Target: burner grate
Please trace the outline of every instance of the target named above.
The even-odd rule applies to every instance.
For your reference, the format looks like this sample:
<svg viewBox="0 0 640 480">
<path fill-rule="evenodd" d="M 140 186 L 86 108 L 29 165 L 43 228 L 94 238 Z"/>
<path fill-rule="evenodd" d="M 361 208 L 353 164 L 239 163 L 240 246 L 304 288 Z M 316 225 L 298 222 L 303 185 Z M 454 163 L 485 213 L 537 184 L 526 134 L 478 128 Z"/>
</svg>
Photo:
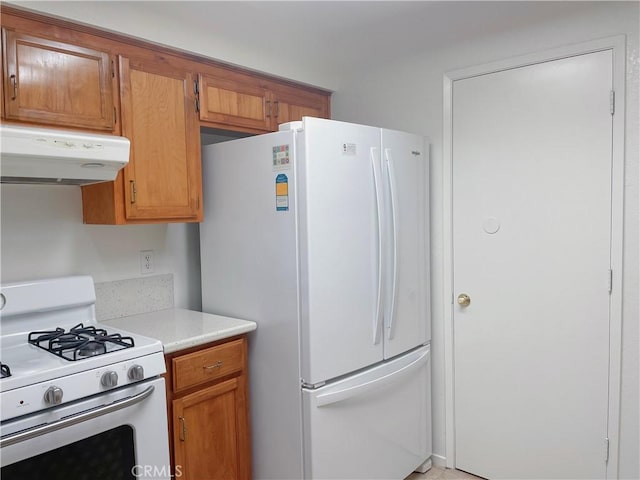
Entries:
<svg viewBox="0 0 640 480">
<path fill-rule="evenodd" d="M 132 337 L 124 336 L 117 334 L 109 334 L 106 330 L 92 326 L 85 326 L 81 323 L 73 327 L 68 331 L 58 327 L 54 330 L 30 332 L 27 342 L 70 361 L 76 361 L 120 350 L 134 346 L 134 341 Z"/>
</svg>

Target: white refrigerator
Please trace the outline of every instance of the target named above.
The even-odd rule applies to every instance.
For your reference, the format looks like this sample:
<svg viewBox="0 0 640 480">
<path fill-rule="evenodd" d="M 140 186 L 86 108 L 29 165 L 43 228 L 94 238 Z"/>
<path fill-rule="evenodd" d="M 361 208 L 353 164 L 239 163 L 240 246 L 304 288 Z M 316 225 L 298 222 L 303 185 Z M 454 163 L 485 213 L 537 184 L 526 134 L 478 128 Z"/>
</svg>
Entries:
<svg viewBox="0 0 640 480">
<path fill-rule="evenodd" d="M 403 479 L 413 471 L 430 467 L 431 431 L 428 179 L 429 171 L 428 146 L 422 136 L 361 125 L 308 117 L 280 126 L 280 131 L 203 147 L 204 221 L 200 226 L 203 311 L 254 320 L 259 325 L 249 338 L 249 398 L 254 479 Z"/>
</svg>

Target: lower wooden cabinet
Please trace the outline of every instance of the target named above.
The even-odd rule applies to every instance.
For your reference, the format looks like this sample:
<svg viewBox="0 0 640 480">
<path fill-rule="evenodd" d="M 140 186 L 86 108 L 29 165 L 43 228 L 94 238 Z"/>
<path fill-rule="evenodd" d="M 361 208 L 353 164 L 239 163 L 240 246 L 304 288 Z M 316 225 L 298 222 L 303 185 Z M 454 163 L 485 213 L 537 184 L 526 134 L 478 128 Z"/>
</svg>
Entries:
<svg viewBox="0 0 640 480">
<path fill-rule="evenodd" d="M 173 467 L 175 474 L 186 480 L 249 480 L 251 476 L 251 464 L 247 385 L 247 351 L 246 336 L 181 353 L 167 355 L 168 387 L 168 406 L 170 413 L 170 434 L 173 456 Z"/>
</svg>

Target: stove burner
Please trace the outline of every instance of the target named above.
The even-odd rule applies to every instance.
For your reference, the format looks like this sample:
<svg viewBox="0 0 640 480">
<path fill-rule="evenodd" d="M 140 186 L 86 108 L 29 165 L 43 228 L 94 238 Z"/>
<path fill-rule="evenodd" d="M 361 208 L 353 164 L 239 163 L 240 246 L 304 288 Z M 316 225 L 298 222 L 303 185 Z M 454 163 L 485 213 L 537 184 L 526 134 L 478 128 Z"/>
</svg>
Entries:
<svg viewBox="0 0 640 480">
<path fill-rule="evenodd" d="M 119 334 L 110 334 L 104 329 L 78 324 L 66 332 L 61 328 L 49 331 L 37 331 L 29 334 L 28 339 L 30 343 L 67 360 L 73 361 L 80 360 L 134 346 L 134 340 L 130 337 L 124 337 Z"/>
<path fill-rule="evenodd" d="M 104 344 L 99 342 L 90 341 L 78 348 L 78 355 L 84 357 L 88 357 L 98 355 L 106 352 L 106 348 Z"/>
<path fill-rule="evenodd" d="M 0 378 L 4 378 L 9 377 L 11 376 L 11 372 L 8 366 L 9 365 L 4 364 L 0 362 Z"/>
</svg>

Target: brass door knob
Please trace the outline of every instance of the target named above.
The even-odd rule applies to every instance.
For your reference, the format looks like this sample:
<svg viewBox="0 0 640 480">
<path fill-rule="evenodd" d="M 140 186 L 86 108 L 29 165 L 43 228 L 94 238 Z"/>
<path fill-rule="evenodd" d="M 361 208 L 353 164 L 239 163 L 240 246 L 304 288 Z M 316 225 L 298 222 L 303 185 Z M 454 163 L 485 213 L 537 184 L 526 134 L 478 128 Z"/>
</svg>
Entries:
<svg viewBox="0 0 640 480">
<path fill-rule="evenodd" d="M 471 300 L 468 294 L 463 293 L 458 295 L 457 300 L 458 304 L 465 307 L 469 305 L 471 301 Z"/>
</svg>

